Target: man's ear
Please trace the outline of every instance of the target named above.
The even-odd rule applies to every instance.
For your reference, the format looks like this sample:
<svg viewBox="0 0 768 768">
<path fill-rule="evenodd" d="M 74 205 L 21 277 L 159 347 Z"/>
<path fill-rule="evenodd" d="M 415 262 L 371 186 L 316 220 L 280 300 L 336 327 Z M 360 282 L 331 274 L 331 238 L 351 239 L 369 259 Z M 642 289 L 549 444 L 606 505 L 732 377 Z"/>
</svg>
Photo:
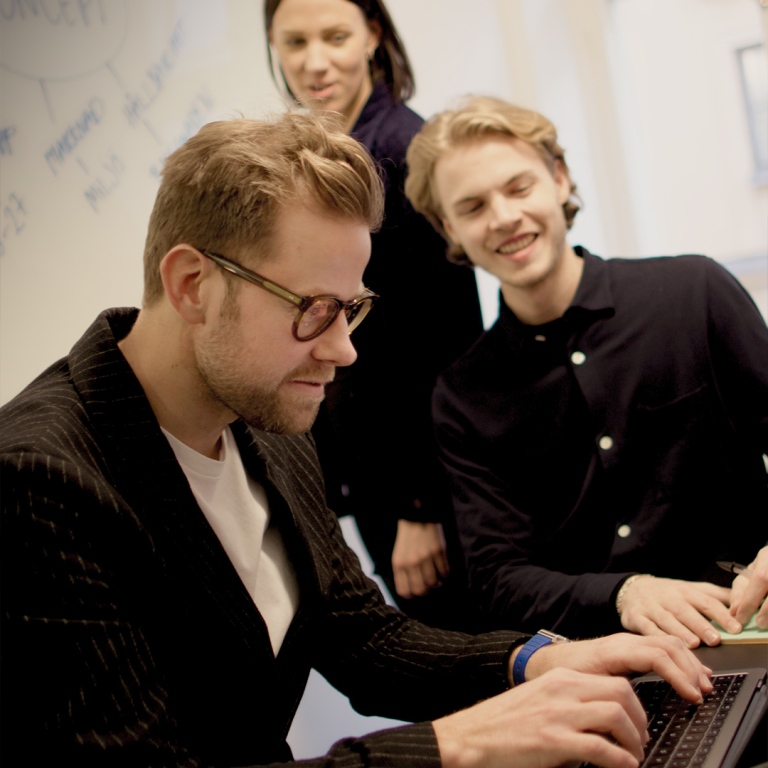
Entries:
<svg viewBox="0 0 768 768">
<path fill-rule="evenodd" d="M 561 205 L 567 202 L 571 194 L 571 186 L 569 178 L 560 159 L 555 159 L 553 176 L 558 190 L 558 199 Z"/>
<path fill-rule="evenodd" d="M 166 296 L 177 313 L 187 322 L 191 324 L 204 322 L 209 294 L 207 290 L 208 279 L 215 270 L 215 265 L 195 248 L 186 244 L 179 244 L 168 251 L 161 261 L 159 269 Z"/>
</svg>

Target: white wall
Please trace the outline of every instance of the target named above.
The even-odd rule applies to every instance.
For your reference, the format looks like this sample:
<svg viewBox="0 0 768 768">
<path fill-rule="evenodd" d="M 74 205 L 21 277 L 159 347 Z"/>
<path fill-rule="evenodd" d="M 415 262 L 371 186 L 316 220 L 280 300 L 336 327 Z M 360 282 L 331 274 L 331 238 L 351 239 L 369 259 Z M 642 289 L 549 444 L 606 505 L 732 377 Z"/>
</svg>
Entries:
<svg viewBox="0 0 768 768">
<path fill-rule="evenodd" d="M 703 252 L 730 266 L 753 293 L 764 313 L 768 315 L 768 183 L 755 181 L 748 126 L 738 68 L 736 49 L 766 41 L 766 29 L 760 17 L 768 18 L 768 10 L 761 10 L 757 0 L 613 0 L 609 31 L 615 44 L 613 64 L 616 75 L 636 219 L 638 240 L 636 254 Z"/>
<path fill-rule="evenodd" d="M 254 117 L 281 107 L 267 72 L 258 0 L 92 0 L 90 18 L 20 20 L 21 8 L 40 6 L 39 0 L 4 0 L 0 7 L 0 400 L 5 402 L 49 362 L 65 353 L 100 307 L 140 303 L 142 244 L 161 159 L 202 123 L 240 112 Z M 699 251 L 730 264 L 768 313 L 768 186 L 753 184 L 746 121 L 734 49 L 766 38 L 757 0 L 457 0 L 390 0 L 390 9 L 414 62 L 418 91 L 411 105 L 426 117 L 467 92 L 485 92 L 516 100 L 544 111 L 557 124 L 585 204 L 571 237 L 604 255 L 635 255 Z M 97 119 L 86 135 L 56 159 L 51 152 L 86 112 Z M 481 278 L 488 318 L 496 313 L 495 281 Z M 78 4 L 46 4 L 46 8 L 74 7 Z"/>
<path fill-rule="evenodd" d="M 0 5 L 0 349 L 0 402 L 6 401 L 45 366 L 67 352 L 101 307 L 137 304 L 141 301 L 141 260 L 147 221 L 157 186 L 157 171 L 165 155 L 206 122 L 241 111 L 252 116 L 280 105 L 266 71 L 257 2 L 215 2 L 207 0 L 92 0 L 85 15 L 76 12 L 79 5 L 5 0 Z"/>
</svg>

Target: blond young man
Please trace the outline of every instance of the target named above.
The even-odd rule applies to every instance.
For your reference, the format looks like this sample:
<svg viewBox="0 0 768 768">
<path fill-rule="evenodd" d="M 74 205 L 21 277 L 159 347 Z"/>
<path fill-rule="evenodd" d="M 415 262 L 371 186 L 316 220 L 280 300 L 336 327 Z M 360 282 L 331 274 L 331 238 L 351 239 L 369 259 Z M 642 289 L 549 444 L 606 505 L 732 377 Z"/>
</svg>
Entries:
<svg viewBox="0 0 768 768">
<path fill-rule="evenodd" d="M 580 203 L 554 125 L 542 115 L 494 98 L 475 97 L 430 119 L 409 147 L 406 192 L 412 202 L 449 239 L 452 259 L 485 269 L 502 281 L 499 321 L 439 379 L 434 395 L 433 413 L 444 463 L 451 477 L 454 505 L 471 583 L 492 626 L 535 629 L 544 625 L 578 637 L 625 628 L 642 634 L 674 633 L 692 647 L 720 642 L 710 619 L 737 633 L 768 590 L 768 549 L 752 565 L 753 578 L 742 576 L 728 589 L 730 577 L 716 567 L 716 560 L 750 562 L 768 537 L 768 489 L 763 453 L 768 454 L 768 329 L 754 304 L 732 276 L 705 256 L 604 260 L 566 241 Z M 768 608 L 762 608 L 758 621 L 768 626 Z"/>
</svg>

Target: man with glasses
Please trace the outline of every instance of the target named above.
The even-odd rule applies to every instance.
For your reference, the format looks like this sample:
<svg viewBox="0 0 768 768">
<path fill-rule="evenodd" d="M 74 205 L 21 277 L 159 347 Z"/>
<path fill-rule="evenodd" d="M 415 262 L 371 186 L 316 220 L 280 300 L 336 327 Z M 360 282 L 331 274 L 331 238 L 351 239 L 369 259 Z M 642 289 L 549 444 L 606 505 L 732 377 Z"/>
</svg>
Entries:
<svg viewBox="0 0 768 768">
<path fill-rule="evenodd" d="M 66 357 L 51 367 L 0 411 L 2 503 L 2 747 L 4 764 L 103 766 L 238 766 L 291 761 L 286 736 L 312 666 L 343 691 L 360 711 L 417 722 L 408 726 L 340 742 L 324 757 L 301 765 L 348 766 L 556 765 L 583 759 L 614 768 L 637 763 L 645 736 L 645 715 L 622 674 L 655 669 L 693 702 L 712 689 L 706 671 L 679 642 L 623 636 L 581 643 L 563 643 L 559 637 L 502 632 L 474 637 L 424 627 L 385 604 L 374 584 L 365 578 L 329 510 L 309 429 L 334 370 L 356 360 L 349 335 L 376 299 L 361 283 L 370 250 L 369 231 L 380 223 L 382 198 L 378 175 L 362 145 L 310 115 L 289 114 L 273 122 L 240 120 L 209 124 L 167 159 L 148 229 L 143 308 L 104 311 Z M 362 424 L 353 452 L 375 439 Z"/>
</svg>

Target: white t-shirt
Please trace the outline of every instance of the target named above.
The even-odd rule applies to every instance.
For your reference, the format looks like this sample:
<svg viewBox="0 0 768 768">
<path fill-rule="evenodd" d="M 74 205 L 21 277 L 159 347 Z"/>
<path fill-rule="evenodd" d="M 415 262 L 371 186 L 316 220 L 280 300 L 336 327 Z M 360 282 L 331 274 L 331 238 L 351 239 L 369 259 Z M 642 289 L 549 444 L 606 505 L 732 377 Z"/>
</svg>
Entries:
<svg viewBox="0 0 768 768">
<path fill-rule="evenodd" d="M 267 625 L 273 652 L 277 654 L 298 606 L 298 586 L 295 573 L 290 563 L 279 531 L 270 524 L 270 514 L 266 494 L 262 486 L 247 476 L 232 431 L 228 428 L 222 433 L 222 446 L 219 459 L 210 459 L 181 442 L 167 431 L 163 430 L 189 482 L 194 495 Z"/>
</svg>

